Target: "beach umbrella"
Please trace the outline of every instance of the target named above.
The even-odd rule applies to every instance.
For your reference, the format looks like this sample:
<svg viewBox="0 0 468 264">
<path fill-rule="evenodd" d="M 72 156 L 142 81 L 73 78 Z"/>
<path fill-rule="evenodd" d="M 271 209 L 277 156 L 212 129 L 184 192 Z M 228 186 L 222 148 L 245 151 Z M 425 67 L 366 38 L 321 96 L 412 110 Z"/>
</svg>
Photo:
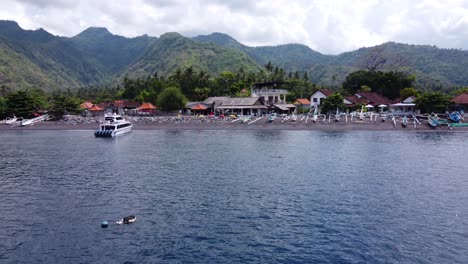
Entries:
<svg viewBox="0 0 468 264">
<path fill-rule="evenodd" d="M 365 106 L 367 107 L 365 108 L 374 108 L 374 106 L 369 104 Z"/>
<path fill-rule="evenodd" d="M 382 108 L 384 108 L 388 106 L 384 104 L 383 104 L 382 104 L 377 107 Z"/>
</svg>

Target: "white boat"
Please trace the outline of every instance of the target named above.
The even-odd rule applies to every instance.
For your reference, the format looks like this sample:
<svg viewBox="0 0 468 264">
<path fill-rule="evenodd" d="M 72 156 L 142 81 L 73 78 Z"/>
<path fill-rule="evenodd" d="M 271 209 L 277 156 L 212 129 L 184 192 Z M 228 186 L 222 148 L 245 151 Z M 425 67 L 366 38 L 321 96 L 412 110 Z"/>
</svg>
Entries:
<svg viewBox="0 0 468 264">
<path fill-rule="evenodd" d="M 97 137 L 115 137 L 118 135 L 126 133 L 131 131 L 133 125 L 122 117 L 122 116 L 115 114 L 111 115 L 106 115 L 103 122 L 100 125 L 99 130 L 96 130 L 94 134 Z"/>
<path fill-rule="evenodd" d="M 5 124 L 12 124 L 14 123 L 19 119 L 15 117 L 17 116 L 13 116 L 12 118 L 7 117 L 4 121 Z"/>
<path fill-rule="evenodd" d="M 25 119 L 21 121 L 20 126 L 25 126 L 32 125 L 34 121 L 32 120 L 34 119 Z"/>
<path fill-rule="evenodd" d="M 293 114 L 292 113 L 291 120 L 292 122 L 296 122 L 297 120 L 297 115 Z"/>
<path fill-rule="evenodd" d="M 30 119 L 23 119 L 20 124 L 20 126 L 27 126 L 32 125 L 38 122 L 47 120 L 49 116 L 46 114 L 41 116 L 40 116 Z"/>
</svg>

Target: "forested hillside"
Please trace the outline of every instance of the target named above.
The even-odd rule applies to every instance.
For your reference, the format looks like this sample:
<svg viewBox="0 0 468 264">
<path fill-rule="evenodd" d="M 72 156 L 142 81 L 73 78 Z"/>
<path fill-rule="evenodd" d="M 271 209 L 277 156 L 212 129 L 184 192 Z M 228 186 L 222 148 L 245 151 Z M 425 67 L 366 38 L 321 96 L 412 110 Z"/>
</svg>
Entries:
<svg viewBox="0 0 468 264">
<path fill-rule="evenodd" d="M 234 72 L 242 68 L 246 72 L 257 72 L 270 62 L 275 67 L 282 68 L 285 73 L 306 73 L 312 82 L 329 87 L 339 87 L 350 73 L 360 70 L 368 70 L 399 71 L 415 77 L 415 86 L 421 90 L 442 90 L 458 86 L 468 86 L 468 51 L 449 49 L 441 49 L 431 46 L 409 45 L 389 42 L 381 45 L 335 55 L 324 55 L 304 45 L 296 44 L 262 47 L 250 47 L 242 44 L 226 34 L 218 33 L 192 38 L 188 38 L 176 33 L 167 33 L 158 38 L 145 35 L 134 38 L 130 38 L 114 35 L 104 28 L 90 28 L 71 38 L 55 36 L 42 29 L 34 30 L 24 30 L 14 21 L 0 21 L 0 86 L 12 90 L 28 88 L 38 88 L 48 91 L 67 88 L 75 89 L 79 87 L 115 85 L 121 83 L 124 77 L 135 78 L 147 77 L 157 72 L 162 75 L 171 75 L 179 69 L 191 68 L 212 75 L 216 75 L 226 71 Z"/>
</svg>

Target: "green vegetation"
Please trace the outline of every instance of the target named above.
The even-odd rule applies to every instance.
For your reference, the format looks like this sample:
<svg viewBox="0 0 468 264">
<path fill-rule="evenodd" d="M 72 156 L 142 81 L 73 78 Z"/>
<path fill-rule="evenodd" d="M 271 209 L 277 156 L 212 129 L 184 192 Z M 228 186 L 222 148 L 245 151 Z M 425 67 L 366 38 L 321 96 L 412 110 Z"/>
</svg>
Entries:
<svg viewBox="0 0 468 264">
<path fill-rule="evenodd" d="M 321 87 L 315 85 L 308 80 L 307 73 L 292 72 L 286 73 L 284 69 L 273 66 L 271 63 L 267 63 L 264 70 L 256 72 L 246 72 L 242 67 L 235 72 L 225 71 L 214 77 L 203 71 L 197 71 L 190 67 L 183 70 L 178 68 L 174 74 L 167 77 L 156 74 L 137 79 L 124 78 L 122 85 L 98 87 L 94 86 L 59 92 L 45 92 L 39 89 L 31 89 L 12 92 L 7 86 L 2 86 L 0 90 L 0 116 L 4 117 L 14 115 L 29 118 L 36 112 L 47 111 L 56 118 L 60 118 L 64 114 L 75 114 L 81 112 L 78 107 L 81 102 L 88 100 L 97 103 L 123 99 L 140 102 L 150 102 L 157 105 L 164 111 L 172 111 L 182 109 L 188 100 L 193 101 L 201 101 L 210 96 L 222 96 L 243 97 L 250 96 L 250 88 L 254 83 L 274 81 L 281 81 L 285 83 L 280 87 L 289 90 L 287 100 L 291 102 L 298 98 L 308 98 L 312 92 Z M 378 93 L 382 91 L 395 94 L 395 90 L 390 89 L 395 85 L 387 85 L 394 75 L 394 73 L 360 71 L 349 76 L 348 80 L 357 80 L 355 86 L 362 90 L 373 90 Z M 424 112 L 445 111 L 450 104 L 450 96 L 440 92 L 432 93 L 422 93 L 414 88 L 407 87 L 398 92 L 402 99 L 410 95 L 417 95 L 417 106 Z M 337 88 L 335 93 L 324 100 L 321 109 L 323 113 L 334 113 L 335 109 L 344 110 L 343 95 L 354 90 Z M 376 90 L 363 83 L 370 83 L 375 87 L 385 87 L 389 90 Z M 379 82 L 388 82 L 381 86 Z"/>
<path fill-rule="evenodd" d="M 274 81 L 285 82 L 280 88 L 289 90 L 287 100 L 292 101 L 297 98 L 305 98 L 318 88 L 325 87 L 344 95 L 351 94 L 359 90 L 376 92 L 391 99 L 413 95 L 419 97 L 419 104 L 424 110 L 437 111 L 447 107 L 446 97 L 439 96 L 450 93 L 454 95 L 467 91 L 468 77 L 468 68 L 462 66 L 468 63 L 467 51 L 439 49 L 435 47 L 390 43 L 336 55 L 323 55 L 303 45 L 293 44 L 269 47 L 250 47 L 243 45 L 227 35 L 218 33 L 191 39 L 176 33 L 167 33 L 158 38 L 145 36 L 129 38 L 114 35 L 103 28 L 89 28 L 73 38 L 56 37 L 42 29 L 31 31 L 21 29 L 15 21 L 0 21 L 0 116 L 16 114 L 28 117 L 38 110 L 48 110 L 57 116 L 67 112 L 75 112 L 77 103 L 88 99 L 96 103 L 119 99 L 166 104 L 160 98 L 168 87 L 177 88 L 189 101 L 201 101 L 210 96 L 226 96 L 243 97 L 250 96 L 250 89 L 254 83 Z M 337 101 L 328 103 L 334 112 Z M 436 96 L 432 91 L 442 92 Z"/>
<path fill-rule="evenodd" d="M 0 119 L 2 119 L 6 118 L 7 114 L 7 101 L 4 97 L 0 97 Z"/>
<path fill-rule="evenodd" d="M 56 37 L 41 29 L 32 31 L 22 30 L 17 23 L 9 21 L 0 21 L 0 86 L 5 85 L 14 90 L 39 88 L 48 92 L 68 88 L 113 86 L 122 82 L 125 77 L 132 79 L 140 79 L 157 72 L 166 76 L 173 75 L 177 70 L 190 68 L 194 71 L 216 76 L 225 71 L 235 72 L 242 67 L 246 73 L 268 72 L 261 67 L 269 62 L 284 71 L 278 75 L 298 72 L 302 75 L 307 72 L 307 77 L 315 84 L 338 89 L 348 75 L 357 71 L 365 71 L 389 73 L 385 78 L 400 78 L 402 87 L 392 90 L 390 94 L 382 93 L 390 97 L 398 97 L 400 88 L 414 87 L 420 91 L 439 91 L 450 92 L 468 85 L 467 51 L 451 49 L 440 49 L 435 47 L 387 43 L 374 47 L 361 49 L 337 55 L 325 55 L 299 44 L 291 44 L 267 47 L 250 47 L 243 45 L 227 35 L 216 33 L 191 39 L 175 33 L 167 33 L 158 38 L 145 36 L 130 38 L 113 35 L 104 28 L 89 28 L 73 38 Z M 142 98 L 154 100 L 155 94 L 142 93 Z M 405 85 L 404 79 L 413 77 L 412 86 Z M 364 84 L 376 91 L 381 88 L 371 84 Z M 231 81 L 225 78 L 217 81 L 224 82 Z M 208 88 L 202 85 L 197 88 Z M 211 90 L 212 94 L 218 92 Z"/>
<path fill-rule="evenodd" d="M 179 110 L 185 107 L 186 103 L 187 103 L 187 99 L 182 93 L 179 88 L 175 87 L 168 87 L 163 90 L 159 96 L 157 101 L 158 105 L 159 106 L 165 111 L 172 111 Z"/>
<path fill-rule="evenodd" d="M 417 98 L 415 102 L 416 103 L 416 107 L 422 111 L 424 113 L 431 113 L 433 112 L 438 113 L 442 113 L 446 111 L 449 107 L 451 104 L 451 97 L 447 95 L 440 92 L 430 92 L 428 93 L 424 93 Z"/>
<path fill-rule="evenodd" d="M 58 119 L 62 117 L 63 115 L 68 114 L 76 114 L 80 113 L 81 109 L 79 107 L 80 103 L 80 99 L 76 98 L 75 96 L 68 94 L 57 94 L 52 97 L 52 101 L 50 109 L 50 113 L 56 118 Z"/>
<path fill-rule="evenodd" d="M 34 113 L 40 109 L 41 102 L 39 97 L 34 97 L 34 93 L 27 91 L 17 91 L 9 94 L 6 98 L 7 101 L 6 106 L 6 113 L 9 117 L 14 115 L 18 117 L 28 118 L 32 117 Z"/>
<path fill-rule="evenodd" d="M 342 110 L 345 108 L 342 95 L 338 93 L 335 93 L 331 95 L 324 99 L 321 105 L 321 113 L 335 113 L 338 108 L 338 110 Z"/>
<path fill-rule="evenodd" d="M 352 73 L 346 77 L 343 87 L 348 93 L 353 94 L 362 89 L 363 86 L 368 87 L 374 92 L 376 92 L 390 99 L 394 99 L 400 97 L 400 93 L 403 89 L 408 87 L 412 87 L 413 77 L 401 72 L 397 72 L 367 71 L 358 71 Z"/>
<path fill-rule="evenodd" d="M 400 91 L 400 98 L 401 100 L 405 100 L 407 98 L 411 96 L 418 97 L 420 94 L 421 93 L 417 90 L 413 88 L 409 87 L 405 88 Z"/>
</svg>

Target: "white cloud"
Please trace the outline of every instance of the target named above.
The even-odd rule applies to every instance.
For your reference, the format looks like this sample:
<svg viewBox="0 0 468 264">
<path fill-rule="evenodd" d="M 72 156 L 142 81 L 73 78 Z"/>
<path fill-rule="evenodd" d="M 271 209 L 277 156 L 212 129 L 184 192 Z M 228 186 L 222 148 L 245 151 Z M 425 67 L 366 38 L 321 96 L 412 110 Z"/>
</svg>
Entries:
<svg viewBox="0 0 468 264">
<path fill-rule="evenodd" d="M 137 0 L 133 1 L 119 0 L 110 1 L 90 0 L 2 0 L 0 4 L 0 19 L 16 20 L 24 29 L 35 29 L 41 27 L 54 34 L 66 36 L 73 36 L 91 26 L 107 27 L 111 33 L 132 37 L 144 34 L 158 36 L 166 32 L 173 31 L 189 36 L 219 32 L 227 33 L 242 43 L 255 46 L 294 43 L 302 43 L 320 52 L 333 54 L 356 49 L 360 47 L 377 45 L 387 41 L 393 41 L 405 43 L 436 45 L 440 47 L 468 49 L 468 0 L 422 0 L 365 0 L 361 1 L 349 0 L 278 0 L 274 1 L 262 0 L 255 1 L 245 0 Z"/>
</svg>

